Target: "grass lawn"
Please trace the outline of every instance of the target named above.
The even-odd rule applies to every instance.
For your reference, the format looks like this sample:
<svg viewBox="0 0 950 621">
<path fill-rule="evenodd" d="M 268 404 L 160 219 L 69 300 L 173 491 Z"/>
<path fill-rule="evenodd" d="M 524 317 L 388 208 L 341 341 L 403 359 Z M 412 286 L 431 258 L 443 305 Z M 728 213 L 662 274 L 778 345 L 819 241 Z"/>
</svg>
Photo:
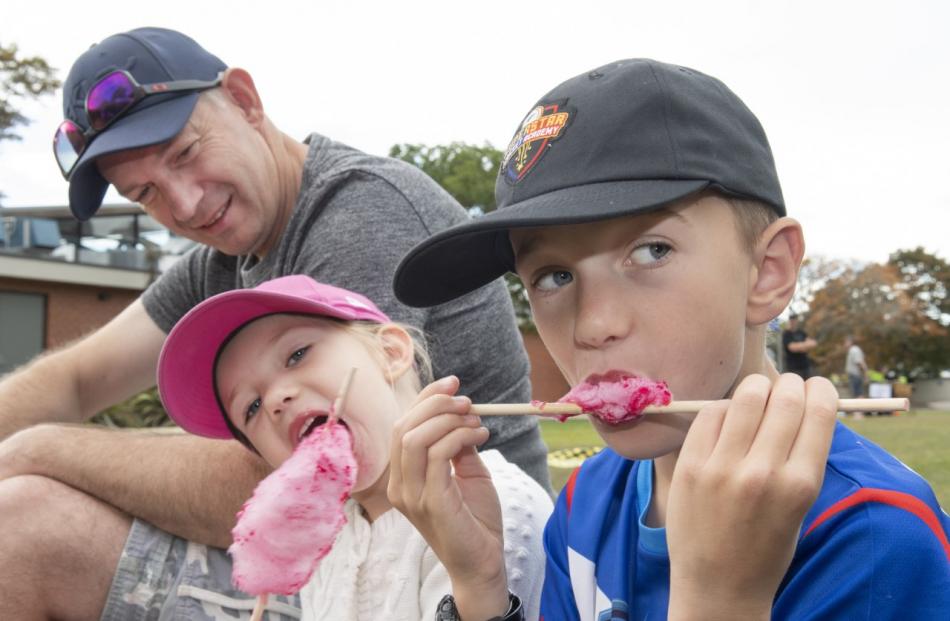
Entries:
<svg viewBox="0 0 950 621">
<path fill-rule="evenodd" d="M 877 416 L 856 420 L 849 418 L 842 421 L 849 427 L 887 450 L 922 476 L 931 484 L 944 508 L 950 508 L 950 411 L 915 410 L 898 416 Z M 603 446 L 603 442 L 586 420 L 570 419 L 564 423 L 551 420 L 540 420 L 542 434 L 551 451 L 568 448 Z M 555 490 L 559 491 L 574 468 L 550 467 L 551 479 Z"/>
</svg>

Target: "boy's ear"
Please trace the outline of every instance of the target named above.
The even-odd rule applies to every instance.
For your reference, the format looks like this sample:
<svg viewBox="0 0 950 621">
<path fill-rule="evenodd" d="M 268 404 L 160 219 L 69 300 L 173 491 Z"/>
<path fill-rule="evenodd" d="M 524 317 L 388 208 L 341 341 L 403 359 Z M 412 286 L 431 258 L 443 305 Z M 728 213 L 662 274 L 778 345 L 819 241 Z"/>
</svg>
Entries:
<svg viewBox="0 0 950 621">
<path fill-rule="evenodd" d="M 245 70 L 238 68 L 230 68 L 225 71 L 222 79 L 221 88 L 231 101 L 240 108 L 247 121 L 254 127 L 259 127 L 264 119 L 263 105 L 251 75 Z"/>
<path fill-rule="evenodd" d="M 801 226 L 796 220 L 783 216 L 767 227 L 760 236 L 753 255 L 754 264 L 750 276 L 750 283 L 747 307 L 747 324 L 752 326 L 764 324 L 780 314 L 787 306 L 795 290 L 799 270 L 804 254 L 804 240 Z"/>
<path fill-rule="evenodd" d="M 379 348 L 383 356 L 383 370 L 388 380 L 393 382 L 400 378 L 405 372 L 413 368 L 415 348 L 411 337 L 405 329 L 395 324 L 384 324 L 377 333 Z"/>
</svg>

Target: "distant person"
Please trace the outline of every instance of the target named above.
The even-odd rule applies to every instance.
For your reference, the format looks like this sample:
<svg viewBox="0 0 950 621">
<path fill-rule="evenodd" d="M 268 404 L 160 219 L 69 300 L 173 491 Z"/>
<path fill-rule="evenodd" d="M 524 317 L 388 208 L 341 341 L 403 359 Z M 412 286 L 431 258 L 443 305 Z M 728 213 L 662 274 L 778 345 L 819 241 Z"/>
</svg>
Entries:
<svg viewBox="0 0 950 621">
<path fill-rule="evenodd" d="M 812 362 L 807 354 L 817 346 L 817 342 L 806 334 L 800 325 L 800 317 L 796 314 L 790 314 L 788 326 L 782 333 L 782 340 L 785 359 L 785 371 L 796 374 L 806 379 L 813 375 Z"/>
<path fill-rule="evenodd" d="M 853 336 L 849 334 L 846 338 L 845 343 L 847 350 L 845 370 L 853 398 L 859 398 L 864 396 L 864 384 L 868 371 L 863 350 L 857 344 Z"/>
</svg>

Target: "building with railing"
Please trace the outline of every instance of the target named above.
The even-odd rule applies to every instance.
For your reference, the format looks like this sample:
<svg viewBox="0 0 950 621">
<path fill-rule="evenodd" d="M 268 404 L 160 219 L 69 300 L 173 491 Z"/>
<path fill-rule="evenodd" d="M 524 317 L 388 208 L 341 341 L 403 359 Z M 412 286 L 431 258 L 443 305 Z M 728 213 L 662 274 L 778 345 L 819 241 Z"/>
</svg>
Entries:
<svg viewBox="0 0 950 621">
<path fill-rule="evenodd" d="M 75 339 L 106 323 L 132 301 L 165 269 L 193 243 L 174 236 L 134 204 L 102 206 L 93 218 L 86 222 L 77 222 L 66 207 L 0 208 L 0 374 L 6 373 L 44 350 Z"/>
</svg>

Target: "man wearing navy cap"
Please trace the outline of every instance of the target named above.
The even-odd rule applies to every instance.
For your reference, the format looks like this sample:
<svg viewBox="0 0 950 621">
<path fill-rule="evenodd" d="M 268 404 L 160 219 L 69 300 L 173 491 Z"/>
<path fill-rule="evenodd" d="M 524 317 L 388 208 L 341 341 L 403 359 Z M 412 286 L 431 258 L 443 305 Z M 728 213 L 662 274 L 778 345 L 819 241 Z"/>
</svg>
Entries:
<svg viewBox="0 0 950 621">
<path fill-rule="evenodd" d="M 368 155 L 314 133 L 302 143 L 281 132 L 267 117 L 251 76 L 243 69 L 229 67 L 185 35 L 165 29 L 142 28 L 107 38 L 84 53 L 73 66 L 64 86 L 64 120 L 54 135 L 55 158 L 69 185 L 69 207 L 81 221 L 96 213 L 109 184 L 175 233 L 200 243 L 114 320 L 78 343 L 43 357 L 0 382 L 0 444 L 0 618 L 229 619 L 249 616 L 253 602 L 230 586 L 230 563 L 224 551 L 237 509 L 267 469 L 241 447 L 178 434 L 132 433 L 57 424 L 81 422 L 106 407 L 154 384 L 158 355 L 167 332 L 195 304 L 216 293 L 298 273 L 366 294 L 394 319 L 420 327 L 429 337 L 436 375 L 455 373 L 472 401 L 523 402 L 530 398 L 527 361 L 503 283 L 434 309 L 411 309 L 397 302 L 390 287 L 397 259 L 430 234 L 466 220 L 464 210 L 420 171 L 402 162 Z M 484 421 L 493 434 L 490 442 L 544 485 L 548 485 L 544 448 L 535 420 L 524 417 L 499 417 Z M 275 599 L 270 610 L 291 619 L 295 601 Z"/>
</svg>

